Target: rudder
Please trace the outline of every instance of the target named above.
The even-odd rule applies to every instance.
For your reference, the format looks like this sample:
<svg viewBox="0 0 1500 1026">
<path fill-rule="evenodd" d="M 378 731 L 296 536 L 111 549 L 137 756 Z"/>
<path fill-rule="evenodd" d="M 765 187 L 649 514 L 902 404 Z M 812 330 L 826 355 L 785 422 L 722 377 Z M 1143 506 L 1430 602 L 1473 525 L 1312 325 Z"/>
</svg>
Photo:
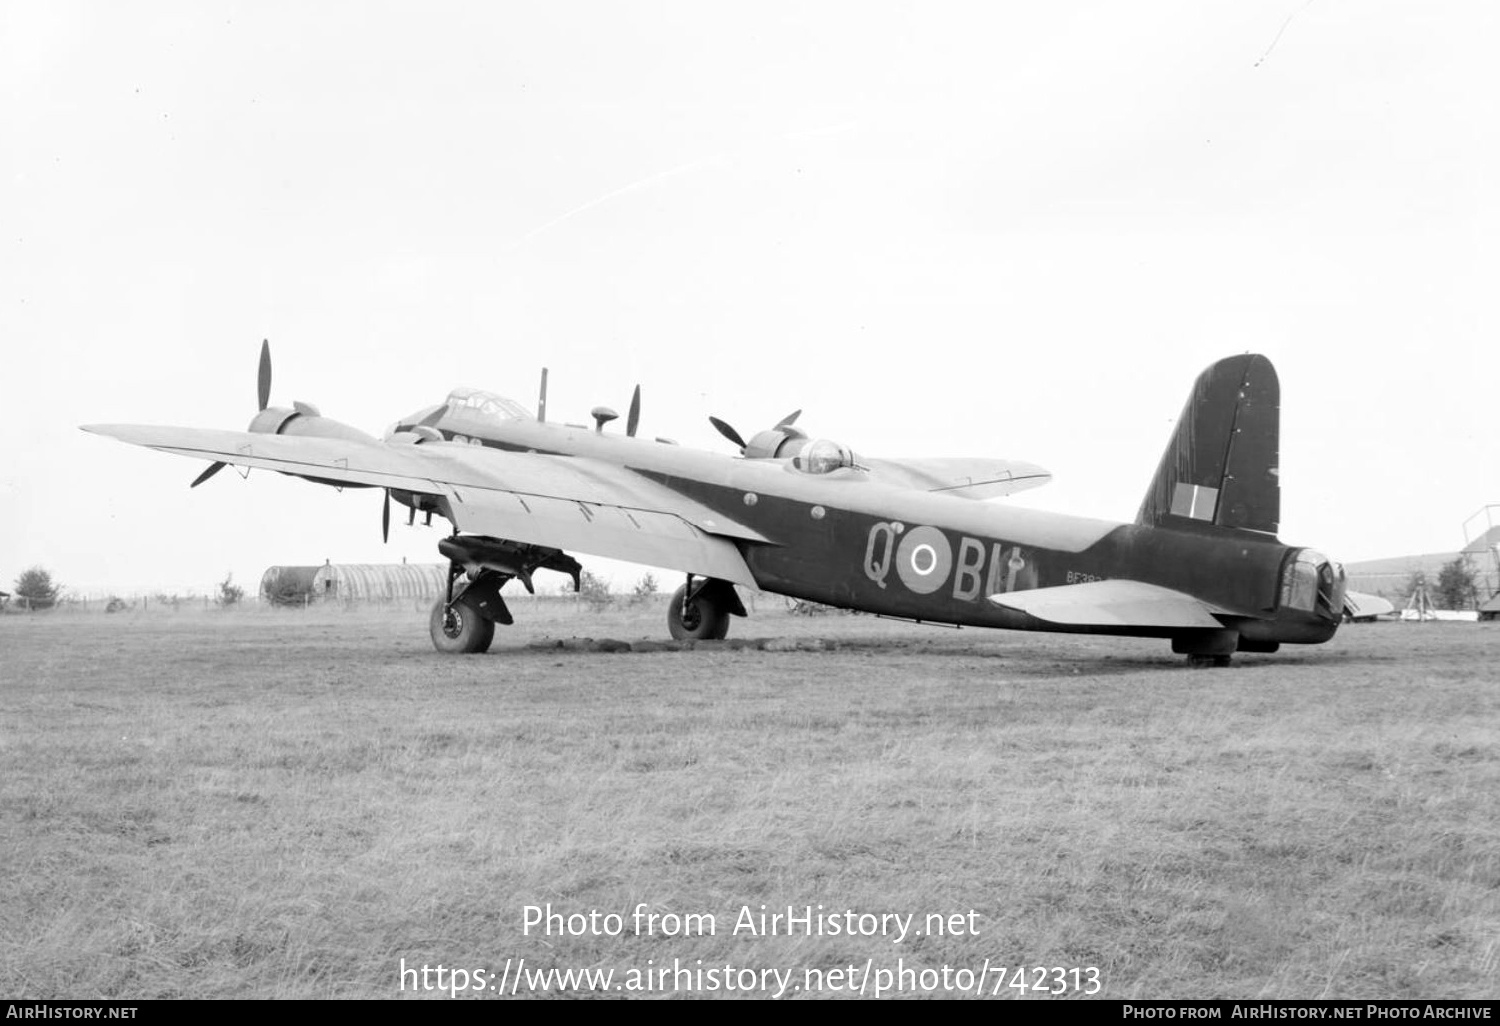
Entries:
<svg viewBox="0 0 1500 1026">
<path fill-rule="evenodd" d="M 1220 360 L 1204 371 L 1195 383 L 1137 517 L 1137 524 L 1162 527 L 1212 524 L 1222 528 L 1275 534 L 1279 526 L 1279 381 L 1270 360 L 1258 354 L 1245 354 Z"/>
</svg>

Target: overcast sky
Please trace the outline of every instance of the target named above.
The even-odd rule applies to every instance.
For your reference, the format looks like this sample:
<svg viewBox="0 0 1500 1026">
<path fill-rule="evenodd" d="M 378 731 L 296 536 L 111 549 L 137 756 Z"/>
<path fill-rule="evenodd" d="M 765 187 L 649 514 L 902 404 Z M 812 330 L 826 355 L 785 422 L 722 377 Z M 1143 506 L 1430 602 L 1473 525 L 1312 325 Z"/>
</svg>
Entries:
<svg viewBox="0 0 1500 1026">
<path fill-rule="evenodd" d="M 747 434 L 802 406 L 802 425 L 869 455 L 994 455 L 1040 462 L 1056 475 L 1027 505 L 1131 520 L 1193 379 L 1214 358 L 1248 350 L 1268 354 L 1282 376 L 1282 538 L 1352 560 L 1458 548 L 1463 519 L 1500 495 L 1495 439 L 1500 281 L 1500 16 L 1494 3 L 1359 0 L 1090 3 L 214 3 L 0 3 L 0 412 L 0 589 L 35 563 L 78 591 L 208 590 L 229 571 L 251 584 L 269 564 L 435 560 L 439 529 L 397 527 L 381 546 L 378 491 L 336 492 L 262 471 L 187 488 L 203 465 L 78 432 L 80 423 L 129 422 L 243 429 L 254 412 L 257 347 L 272 341 L 275 404 L 301 399 L 372 433 L 463 383 L 534 402 L 539 367 L 550 366 L 552 419 L 582 420 L 596 403 L 624 410 L 635 382 L 644 390 L 643 432 L 730 452 L 706 419 L 716 413 Z"/>
</svg>

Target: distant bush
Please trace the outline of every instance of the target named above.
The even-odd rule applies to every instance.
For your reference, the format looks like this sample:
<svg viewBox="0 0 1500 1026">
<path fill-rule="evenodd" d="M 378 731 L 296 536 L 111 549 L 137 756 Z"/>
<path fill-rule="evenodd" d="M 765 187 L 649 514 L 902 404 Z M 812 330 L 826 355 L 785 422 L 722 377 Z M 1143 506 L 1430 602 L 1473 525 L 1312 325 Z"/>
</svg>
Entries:
<svg viewBox="0 0 1500 1026">
<path fill-rule="evenodd" d="M 15 581 L 15 600 L 17 604 L 29 609 L 50 609 L 56 604 L 62 593 L 62 587 L 53 580 L 49 571 L 39 566 L 35 566 L 24 571 Z"/>
<path fill-rule="evenodd" d="M 244 599 L 244 588 L 233 584 L 231 571 L 226 576 L 225 580 L 219 583 L 215 601 L 222 608 L 227 608 L 237 605 Z"/>
<path fill-rule="evenodd" d="M 115 613 L 127 610 L 131 608 L 131 604 L 117 596 L 112 595 L 106 600 L 105 613 Z"/>
<path fill-rule="evenodd" d="M 651 601 L 656 595 L 658 591 L 658 584 L 653 574 L 648 571 L 634 584 L 631 605 L 639 605 Z"/>
<path fill-rule="evenodd" d="M 307 605 L 313 595 L 312 577 L 304 572 L 300 574 L 288 568 L 281 568 L 271 580 L 262 584 L 262 593 L 265 599 L 275 606 L 290 606 L 301 607 Z"/>
<path fill-rule="evenodd" d="M 615 600 L 607 580 L 584 569 L 582 573 L 579 594 L 595 613 L 600 612 L 612 604 Z"/>
</svg>

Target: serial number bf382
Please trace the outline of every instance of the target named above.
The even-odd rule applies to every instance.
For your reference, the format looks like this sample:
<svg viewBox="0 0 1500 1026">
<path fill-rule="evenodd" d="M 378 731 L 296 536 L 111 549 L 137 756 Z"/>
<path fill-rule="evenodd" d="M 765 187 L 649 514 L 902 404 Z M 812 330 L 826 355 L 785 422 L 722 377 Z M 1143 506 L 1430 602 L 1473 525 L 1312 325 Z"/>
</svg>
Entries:
<svg viewBox="0 0 1500 1026">
<path fill-rule="evenodd" d="M 614 411 L 596 407 L 594 428 L 546 421 L 544 376 L 536 416 L 510 399 L 467 389 L 395 423 L 381 439 L 322 416 L 314 406 L 270 407 L 270 348 L 262 346 L 258 386 L 260 409 L 245 432 L 125 425 L 84 427 L 133 444 L 213 461 L 194 486 L 227 465 L 270 469 L 332 486 L 384 488 L 383 526 L 388 535 L 392 499 L 416 513 L 446 517 L 454 530 L 438 544 L 450 567 L 447 592 L 431 612 L 430 632 L 440 652 L 487 651 L 496 625 L 513 623 L 501 591 L 514 578 L 530 591 L 537 569 L 580 574 L 573 551 L 685 572 L 668 608 L 673 638 L 723 639 L 731 616 L 746 616 L 735 584 L 849 609 L 926 622 L 1024 630 L 1164 638 L 1194 662 L 1226 665 L 1234 651 L 1275 652 L 1281 644 L 1317 644 L 1332 638 L 1346 609 L 1343 567 L 1315 551 L 1279 542 L 1279 383 L 1269 359 L 1246 353 L 1218 361 L 1198 376 L 1134 523 L 1122 524 L 978 501 L 1046 483 L 1047 471 L 1015 461 L 966 459 L 866 459 L 833 442 L 810 439 L 789 416 L 746 442 L 723 420 L 713 424 L 741 450 L 737 457 L 638 437 L 639 387 L 623 433 L 605 431 Z"/>
</svg>

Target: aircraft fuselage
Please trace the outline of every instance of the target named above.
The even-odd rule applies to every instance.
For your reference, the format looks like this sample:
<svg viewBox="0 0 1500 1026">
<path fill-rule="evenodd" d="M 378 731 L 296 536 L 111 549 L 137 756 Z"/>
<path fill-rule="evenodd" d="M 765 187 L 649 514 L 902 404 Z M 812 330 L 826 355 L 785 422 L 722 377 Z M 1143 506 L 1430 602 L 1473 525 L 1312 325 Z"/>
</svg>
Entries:
<svg viewBox="0 0 1500 1026">
<path fill-rule="evenodd" d="M 1281 592 L 1288 562 L 1298 551 L 1270 535 L 1239 531 L 1231 538 L 1210 526 L 1154 527 L 1077 517 L 884 485 L 852 467 L 820 475 L 801 472 L 787 459 L 744 459 L 583 428 L 521 420 L 497 426 L 444 419 L 436 424 L 447 438 L 515 451 L 593 457 L 628 466 L 764 536 L 764 542 L 735 539 L 757 589 L 839 607 L 925 622 L 1013 629 L 1165 637 L 1185 634 L 1181 627 L 1130 625 L 1058 625 L 993 603 L 991 595 L 1111 579 L 1129 579 L 1189 593 L 1220 609 L 1249 644 L 1319 643 L 1333 635 L 1339 619 L 1283 606 Z"/>
</svg>

